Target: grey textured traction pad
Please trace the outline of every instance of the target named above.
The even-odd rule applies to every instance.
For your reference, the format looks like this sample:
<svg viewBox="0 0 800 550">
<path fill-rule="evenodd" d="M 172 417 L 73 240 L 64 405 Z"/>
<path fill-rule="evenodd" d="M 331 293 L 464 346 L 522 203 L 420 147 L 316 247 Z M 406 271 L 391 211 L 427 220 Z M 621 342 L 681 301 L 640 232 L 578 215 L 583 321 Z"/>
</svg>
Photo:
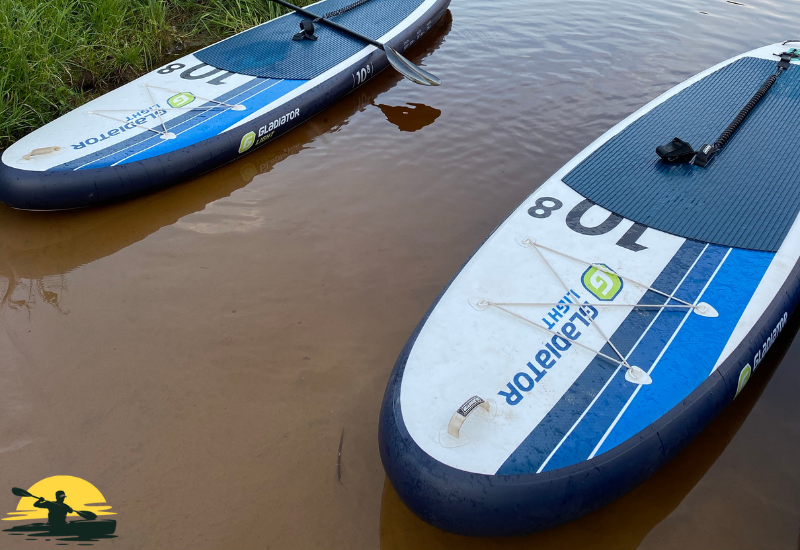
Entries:
<svg viewBox="0 0 800 550">
<path fill-rule="evenodd" d="M 655 148 L 678 136 L 696 148 L 714 141 L 770 74 L 776 71 L 777 63 L 769 60 L 745 57 L 715 72 L 672 97 L 637 120 L 603 145 L 562 179 L 565 183 L 595 203 L 615 213 L 650 227 L 683 237 L 727 246 L 773 252 L 779 248 L 800 210 L 800 150 L 794 142 L 800 131 L 800 68 L 791 65 L 706 168 L 685 164 L 666 164 L 656 155 Z"/>
<path fill-rule="evenodd" d="M 310 80 L 343 61 L 363 48 L 365 44 L 338 31 L 333 30 L 321 23 L 315 25 L 318 40 L 292 41 L 292 36 L 300 31 L 300 23 L 305 17 L 292 13 L 250 29 L 195 53 L 196 57 L 211 66 L 233 72 L 252 76 L 285 79 Z M 364 4 L 333 18 L 331 20 L 376 40 L 400 23 L 422 4 L 422 0 L 370 0 Z M 326 0 L 304 9 L 318 15 L 323 15 L 353 3 L 354 0 Z"/>
</svg>

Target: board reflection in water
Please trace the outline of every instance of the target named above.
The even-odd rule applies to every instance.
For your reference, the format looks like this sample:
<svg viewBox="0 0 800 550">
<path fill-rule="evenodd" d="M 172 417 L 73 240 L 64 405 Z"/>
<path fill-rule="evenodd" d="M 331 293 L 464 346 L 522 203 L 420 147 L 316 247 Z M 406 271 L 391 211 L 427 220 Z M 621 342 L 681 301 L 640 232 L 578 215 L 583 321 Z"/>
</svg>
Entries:
<svg viewBox="0 0 800 550">
<path fill-rule="evenodd" d="M 5 276 L 0 269 L 0 308 L 8 307 L 12 310 L 29 312 L 39 303 L 51 306 L 63 315 L 68 314 L 68 310 L 63 307 L 60 302 L 61 298 L 68 289 L 65 276 L 61 275 L 46 276 L 38 279 L 17 278 L 13 274 Z"/>
<path fill-rule="evenodd" d="M 240 204 L 232 195 L 252 183 L 256 176 L 270 172 L 276 165 L 308 148 L 322 136 L 338 131 L 349 123 L 350 118 L 374 104 L 377 99 L 403 81 L 403 77 L 392 71 L 384 71 L 352 93 L 292 131 L 263 148 L 244 156 L 239 160 L 205 175 L 153 194 L 120 203 L 88 209 L 51 212 L 33 212 L 14 210 L 0 204 L 0 297 L 5 298 L 0 307 L 15 309 L 23 293 L 52 305 L 62 312 L 67 312 L 58 305 L 58 298 L 67 286 L 66 280 L 54 281 L 49 276 L 66 274 L 80 267 L 113 254 L 143 240 L 161 228 L 180 223 L 182 228 L 210 232 L 218 232 L 201 221 L 193 220 L 192 215 L 226 207 L 227 200 L 235 207 Z M 418 65 L 440 47 L 452 26 L 452 15 L 447 11 L 436 25 L 409 53 L 409 59 Z M 31 304 L 31 298 L 23 303 Z M 270 181 L 265 181 L 266 190 Z"/>
<path fill-rule="evenodd" d="M 441 110 L 419 103 L 413 103 L 409 102 L 404 106 L 393 106 L 381 104 L 376 105 L 383 113 L 386 117 L 388 121 L 398 127 L 400 131 L 411 132 L 417 131 L 433 123 L 441 114 Z"/>
<path fill-rule="evenodd" d="M 387 479 L 384 486 L 381 508 L 381 550 L 406 550 L 412 548 L 421 548 L 441 550 L 460 549 L 479 541 L 483 548 L 510 550 L 536 549 L 629 550 L 641 548 L 649 533 L 673 513 L 718 460 L 743 425 L 789 350 L 800 328 L 800 316 L 794 316 L 758 371 L 750 380 L 742 392 L 718 418 L 679 455 L 637 488 L 616 501 L 584 517 L 549 530 L 524 536 L 504 538 L 473 538 L 444 532 L 420 520 L 404 505 Z"/>
</svg>

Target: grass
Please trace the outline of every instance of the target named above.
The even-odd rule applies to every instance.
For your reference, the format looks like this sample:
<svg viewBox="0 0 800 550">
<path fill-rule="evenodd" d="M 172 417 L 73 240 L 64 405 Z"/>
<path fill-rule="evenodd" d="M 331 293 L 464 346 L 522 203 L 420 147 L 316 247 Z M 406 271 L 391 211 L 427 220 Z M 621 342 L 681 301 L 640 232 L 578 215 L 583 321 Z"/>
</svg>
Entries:
<svg viewBox="0 0 800 550">
<path fill-rule="evenodd" d="M 192 45 L 203 45 L 234 34 L 282 14 L 286 10 L 264 0 L 0 0 L 0 149 L 64 113 L 96 97 L 157 67 L 171 55 Z M 313 0 L 296 0 L 299 5 L 309 5 Z"/>
</svg>

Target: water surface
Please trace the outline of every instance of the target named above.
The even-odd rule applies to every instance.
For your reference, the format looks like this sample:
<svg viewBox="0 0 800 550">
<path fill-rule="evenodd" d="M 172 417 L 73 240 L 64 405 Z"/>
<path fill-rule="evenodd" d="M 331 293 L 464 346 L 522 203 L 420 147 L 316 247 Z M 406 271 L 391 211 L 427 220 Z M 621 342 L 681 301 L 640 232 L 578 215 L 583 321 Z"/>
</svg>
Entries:
<svg viewBox="0 0 800 550">
<path fill-rule="evenodd" d="M 441 88 L 422 88 L 386 71 L 331 108 L 279 140 L 201 178 L 135 201 L 77 212 L 26 213 L 0 208 L 0 461 L 4 486 L 28 486 L 49 475 L 73 475 L 94 483 L 118 513 L 117 538 L 95 544 L 113 548 L 459 549 L 475 544 L 488 548 L 701 549 L 797 548 L 800 531 L 800 418 L 797 323 L 793 324 L 735 404 L 671 464 L 622 500 L 581 520 L 541 534 L 513 539 L 470 540 L 434 530 L 411 515 L 385 481 L 377 449 L 377 418 L 388 375 L 406 339 L 444 285 L 503 218 L 564 163 L 618 121 L 685 78 L 743 51 L 798 35 L 800 4 L 792 2 L 656 1 L 454 0 L 445 22 L 408 54 L 444 80 Z M 2 547 L 31 546 L 22 538 L 3 537 Z M 0 501 L 8 513 L 17 505 L 8 492 Z"/>
</svg>

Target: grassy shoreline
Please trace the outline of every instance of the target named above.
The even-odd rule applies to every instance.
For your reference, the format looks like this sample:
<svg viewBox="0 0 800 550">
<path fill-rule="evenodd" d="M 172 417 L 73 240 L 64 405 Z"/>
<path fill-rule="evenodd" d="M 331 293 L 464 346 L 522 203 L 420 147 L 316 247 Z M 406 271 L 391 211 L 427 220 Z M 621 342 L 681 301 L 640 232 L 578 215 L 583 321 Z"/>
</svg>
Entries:
<svg viewBox="0 0 800 550">
<path fill-rule="evenodd" d="M 35 129 L 90 100 L 153 69 L 172 56 L 186 53 L 285 13 L 284 9 L 264 0 L 0 0 L 0 150 Z M 313 0 L 296 0 L 299 5 L 309 5 Z"/>
</svg>

